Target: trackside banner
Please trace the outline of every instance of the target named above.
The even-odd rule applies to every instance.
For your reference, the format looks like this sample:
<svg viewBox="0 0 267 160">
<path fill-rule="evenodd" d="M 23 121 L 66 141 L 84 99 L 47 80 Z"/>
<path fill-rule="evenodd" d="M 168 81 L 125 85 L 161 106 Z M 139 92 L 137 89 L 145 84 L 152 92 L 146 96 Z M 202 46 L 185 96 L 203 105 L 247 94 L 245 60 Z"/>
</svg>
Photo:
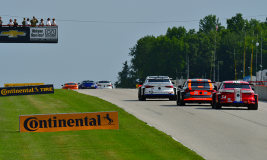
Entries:
<svg viewBox="0 0 267 160">
<path fill-rule="evenodd" d="M 24 95 L 41 94 L 45 94 L 54 93 L 54 89 L 53 84 L 46 84 L 48 85 L 43 85 L 29 86 L 13 87 L 6 87 L 0 88 L 0 96 L 9 96 Z"/>
<path fill-rule="evenodd" d="M 107 112 L 101 112 L 81 113 L 59 114 L 36 115 L 20 115 L 19 118 L 19 128 L 20 132 L 46 132 L 63 131 L 82 130 L 105 129 L 119 129 L 118 115 L 118 111 L 111 111 Z"/>
<path fill-rule="evenodd" d="M 5 86 L 3 87 L 9 87 L 22 86 L 29 86 L 40 85 L 44 85 L 44 83 L 8 83 L 3 85 Z"/>
</svg>

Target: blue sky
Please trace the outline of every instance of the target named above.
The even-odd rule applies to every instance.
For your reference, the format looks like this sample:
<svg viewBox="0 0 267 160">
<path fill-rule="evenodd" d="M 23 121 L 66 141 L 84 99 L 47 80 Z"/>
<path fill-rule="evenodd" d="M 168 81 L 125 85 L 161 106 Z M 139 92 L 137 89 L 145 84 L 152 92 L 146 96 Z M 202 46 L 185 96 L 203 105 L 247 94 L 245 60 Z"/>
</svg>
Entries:
<svg viewBox="0 0 267 160">
<path fill-rule="evenodd" d="M 51 0 L 41 1 L 25 0 L 21 1 L 17 0 L 12 1 L 8 0 L 1 0 L 0 15 L 5 25 L 10 18 L 15 19 L 21 24 L 23 17 L 30 18 L 34 16 L 39 19 L 55 18 L 59 28 L 59 39 L 58 44 L 14 44 L 0 43 L 0 49 L 1 57 L 0 82 L 0 86 L 4 86 L 4 83 L 31 83 L 43 82 L 46 84 L 54 84 L 54 88 L 60 88 L 63 83 L 72 81 L 77 82 L 88 79 L 96 81 L 99 80 L 110 80 L 114 83 L 117 80 L 118 72 L 122 70 L 122 63 L 131 59 L 128 55 L 129 51 L 136 43 L 138 39 L 147 35 L 152 35 L 157 36 L 165 34 L 168 27 L 180 26 L 184 26 L 187 30 L 192 29 L 199 30 L 199 20 L 210 14 L 215 15 L 220 18 L 222 25 L 226 26 L 226 18 L 230 18 L 238 13 L 244 14 L 242 16 L 248 19 L 254 18 L 261 21 L 265 21 L 267 14 L 266 9 L 267 1 L 261 0 L 247 1 L 249 0 L 226 0 L 222 1 L 212 0 L 189 0 L 185 1 L 173 0 L 136 0 L 132 1 L 126 0 L 80 0 L 72 1 L 68 0 L 64 1 Z M 197 21 L 185 22 L 151 23 L 112 23 L 115 22 L 151 22 L 174 21 L 188 21 L 195 20 Z M 93 22 L 77 22 L 71 20 L 86 21 L 95 21 Z"/>
</svg>

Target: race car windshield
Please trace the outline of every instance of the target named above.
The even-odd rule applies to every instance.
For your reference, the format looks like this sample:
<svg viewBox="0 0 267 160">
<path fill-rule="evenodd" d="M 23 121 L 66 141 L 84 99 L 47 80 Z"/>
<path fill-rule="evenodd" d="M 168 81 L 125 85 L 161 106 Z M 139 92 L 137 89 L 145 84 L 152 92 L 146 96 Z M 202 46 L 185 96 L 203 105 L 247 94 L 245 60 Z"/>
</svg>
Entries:
<svg viewBox="0 0 267 160">
<path fill-rule="evenodd" d="M 149 79 L 148 82 L 170 82 L 169 79 Z"/>
<path fill-rule="evenodd" d="M 99 81 L 99 83 L 111 83 L 108 81 Z"/>
<path fill-rule="evenodd" d="M 83 83 L 94 83 L 94 81 L 83 81 Z"/>
<path fill-rule="evenodd" d="M 250 89 L 250 86 L 247 84 L 224 84 L 224 88 L 239 88 Z"/>
<path fill-rule="evenodd" d="M 74 83 L 68 83 L 65 85 L 77 85 Z"/>
<path fill-rule="evenodd" d="M 210 87 L 210 83 L 206 83 L 196 82 L 192 82 L 191 85 L 193 87 L 203 86 L 204 87 Z"/>
</svg>

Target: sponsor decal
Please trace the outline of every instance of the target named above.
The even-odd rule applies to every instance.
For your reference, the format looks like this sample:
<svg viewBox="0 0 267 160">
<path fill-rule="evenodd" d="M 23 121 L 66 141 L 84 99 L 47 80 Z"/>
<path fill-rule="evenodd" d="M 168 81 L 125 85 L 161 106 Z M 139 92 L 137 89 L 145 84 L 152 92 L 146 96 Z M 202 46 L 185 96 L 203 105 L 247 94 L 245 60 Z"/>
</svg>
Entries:
<svg viewBox="0 0 267 160">
<path fill-rule="evenodd" d="M 30 86 L 16 87 L 6 87 L 0 88 L 0 96 L 6 96 L 23 95 L 40 94 L 45 94 L 54 93 L 54 89 L 53 84 L 47 85 Z"/>
<path fill-rule="evenodd" d="M 8 84 L 4 84 L 4 87 L 9 87 L 22 86 L 27 86 L 40 85 L 44 85 L 44 83 L 10 83 Z"/>
<path fill-rule="evenodd" d="M 198 91 L 194 91 L 194 95 L 198 95 Z"/>
<path fill-rule="evenodd" d="M 42 38 L 49 39 L 54 39 L 56 38 L 57 40 L 57 28 L 47 28 L 43 27 L 41 28 L 31 27 L 30 30 L 30 38 L 33 39 L 38 39 Z"/>
<path fill-rule="evenodd" d="M 221 99 L 226 99 L 226 95 L 222 95 Z"/>
<path fill-rule="evenodd" d="M 158 90 L 161 90 L 161 87 L 158 87 Z"/>
<path fill-rule="evenodd" d="M 19 127 L 20 132 L 48 132 L 61 131 L 82 130 L 105 129 L 119 129 L 118 112 L 116 111 L 112 111 L 114 112 L 104 112 L 82 113 L 58 114 L 36 115 L 20 115 L 19 118 Z"/>
<path fill-rule="evenodd" d="M 0 34 L 0 36 L 7 36 L 9 38 L 18 38 L 18 36 L 26 36 L 26 31 L 11 30 L 7 31 L 2 31 Z"/>
<path fill-rule="evenodd" d="M 227 100 L 228 102 L 232 102 L 231 98 L 228 98 Z"/>
</svg>

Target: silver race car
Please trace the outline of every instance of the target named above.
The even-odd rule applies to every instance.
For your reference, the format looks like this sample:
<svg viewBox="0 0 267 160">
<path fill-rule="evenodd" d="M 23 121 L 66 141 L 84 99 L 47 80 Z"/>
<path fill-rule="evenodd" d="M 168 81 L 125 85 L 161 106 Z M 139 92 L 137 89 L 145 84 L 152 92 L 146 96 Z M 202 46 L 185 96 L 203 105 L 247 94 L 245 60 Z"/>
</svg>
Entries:
<svg viewBox="0 0 267 160">
<path fill-rule="evenodd" d="M 138 99 L 145 102 L 146 98 L 169 98 L 169 100 L 176 100 L 177 97 L 176 92 L 176 88 L 171 81 L 171 80 L 172 79 L 167 76 L 148 76 L 143 84 L 138 89 Z"/>
</svg>

